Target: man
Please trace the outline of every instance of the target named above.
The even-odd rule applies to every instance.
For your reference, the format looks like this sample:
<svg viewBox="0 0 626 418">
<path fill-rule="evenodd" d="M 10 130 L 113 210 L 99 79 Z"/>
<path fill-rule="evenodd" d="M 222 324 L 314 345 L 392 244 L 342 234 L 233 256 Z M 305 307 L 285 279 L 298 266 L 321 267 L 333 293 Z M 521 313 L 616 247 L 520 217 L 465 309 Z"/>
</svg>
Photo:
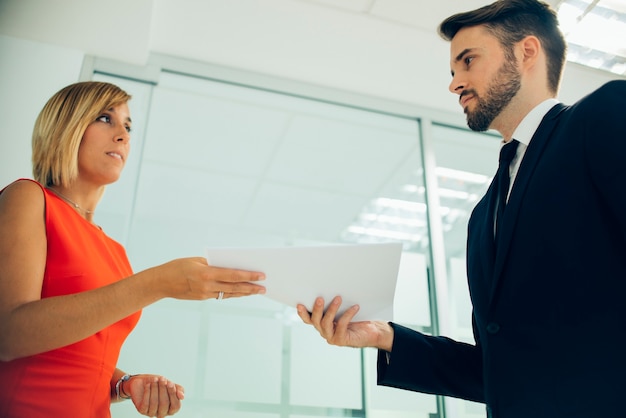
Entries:
<svg viewBox="0 0 626 418">
<path fill-rule="evenodd" d="M 469 221 L 467 259 L 468 280 L 473 307 L 474 345 L 422 334 L 390 322 L 350 322 L 359 306 L 350 307 L 339 319 L 335 318 L 342 299 L 334 298 L 325 313 L 323 300 L 317 299 L 310 315 L 302 304 L 297 309 L 304 322 L 313 325 L 330 344 L 344 346 L 379 348 L 378 384 L 487 403 L 487 416 L 501 418 L 577 418 L 626 416 L 621 398 L 626 391 L 626 152 L 626 81 L 612 81 L 570 107 L 556 101 L 566 50 L 554 10 L 539 0 L 500 0 L 486 7 L 449 17 L 439 26 L 440 35 L 451 43 L 452 92 L 458 95 L 471 130 L 495 129 L 503 136 L 503 143 L 517 147 L 512 163 L 503 165 L 512 185 L 498 196 L 498 184 L 506 180 L 497 176 L 483 199 L 476 206 Z M 505 211 L 496 212 L 497 203 L 506 201 Z"/>
</svg>

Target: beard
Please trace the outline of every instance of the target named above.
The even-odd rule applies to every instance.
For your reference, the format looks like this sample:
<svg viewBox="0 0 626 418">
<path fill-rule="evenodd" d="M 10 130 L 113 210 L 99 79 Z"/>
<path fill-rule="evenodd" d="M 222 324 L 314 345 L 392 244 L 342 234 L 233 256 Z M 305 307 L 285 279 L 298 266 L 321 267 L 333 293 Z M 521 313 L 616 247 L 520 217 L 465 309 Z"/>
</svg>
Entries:
<svg viewBox="0 0 626 418">
<path fill-rule="evenodd" d="M 463 94 L 474 94 L 477 104 L 475 109 L 471 111 L 466 106 L 465 111 L 467 117 L 467 123 L 469 128 L 474 131 L 480 132 L 487 131 L 494 120 L 511 101 L 518 92 L 521 86 L 521 75 L 513 63 L 505 60 L 505 63 L 501 66 L 483 98 L 478 95 L 475 90 L 467 90 Z"/>
</svg>

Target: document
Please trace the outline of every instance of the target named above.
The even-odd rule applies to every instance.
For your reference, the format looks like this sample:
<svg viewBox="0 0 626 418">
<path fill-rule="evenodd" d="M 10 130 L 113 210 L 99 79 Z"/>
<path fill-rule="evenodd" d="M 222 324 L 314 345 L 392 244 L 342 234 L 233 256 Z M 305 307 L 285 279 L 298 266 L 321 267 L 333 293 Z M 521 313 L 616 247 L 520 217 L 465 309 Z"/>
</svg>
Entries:
<svg viewBox="0 0 626 418">
<path fill-rule="evenodd" d="M 301 303 L 311 310 L 316 297 L 322 296 L 327 306 L 335 296 L 341 296 L 343 301 L 339 314 L 357 303 L 361 309 L 352 321 L 367 320 L 392 320 L 394 296 L 402 249 L 402 243 L 386 243 L 382 244 L 329 245 L 325 246 L 270 248 L 207 248 L 207 258 L 209 265 L 264 272 L 267 278 L 261 284 L 266 287 L 266 297 L 293 307 Z"/>
</svg>

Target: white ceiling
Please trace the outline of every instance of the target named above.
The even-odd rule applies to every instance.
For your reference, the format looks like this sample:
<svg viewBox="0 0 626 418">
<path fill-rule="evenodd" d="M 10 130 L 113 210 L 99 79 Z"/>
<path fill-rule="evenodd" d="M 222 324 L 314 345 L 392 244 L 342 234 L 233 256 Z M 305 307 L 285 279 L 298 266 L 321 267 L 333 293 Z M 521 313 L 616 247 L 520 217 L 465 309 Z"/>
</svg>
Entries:
<svg viewBox="0 0 626 418">
<path fill-rule="evenodd" d="M 343 1 L 331 0 L 292 0 L 312 3 L 342 11 L 363 14 L 373 18 L 430 31 L 436 30 L 438 23 L 453 14 L 481 7 L 489 3 L 482 0 L 449 0 L 437 1 L 403 0 L 347 0 Z"/>
<path fill-rule="evenodd" d="M 223 66 L 380 99 L 443 110 L 464 119 L 453 95 L 446 93 L 449 80 L 448 45 L 435 34 L 437 23 L 453 13 L 482 6 L 488 1 L 356 0 L 139 0 L 111 0 L 106 8 L 94 0 L 1 0 L 0 5 L 0 33 L 41 42 L 55 44 L 140 67 L 150 63 L 150 54 L 164 54 L 195 62 Z M 138 185 L 141 195 L 124 194 L 115 203 L 128 205 L 137 198 L 130 240 L 130 249 L 149 244 L 155 253 L 167 247 L 166 257 L 171 257 L 172 246 L 165 243 L 174 242 L 183 256 L 207 242 L 207 236 L 196 232 L 199 228 L 230 242 L 254 241 L 254 232 L 321 240 L 335 238 L 371 199 L 380 196 L 401 198 L 397 187 L 407 180 L 420 160 L 412 134 L 376 127 L 395 143 L 383 149 L 372 131 L 358 128 L 359 122 L 347 130 L 340 120 L 325 115 L 319 119 L 270 106 L 249 113 L 242 101 L 219 101 L 192 95 L 197 105 L 185 107 L 187 114 L 176 115 L 176 107 L 163 110 L 173 119 L 148 120 L 150 147 L 146 147 Z M 581 71 L 575 67 L 565 74 L 563 101 L 571 102 L 604 82 L 609 76 Z M 177 102 L 177 92 L 163 89 L 155 93 L 155 105 Z M 130 227 L 117 210 L 110 210 L 112 226 L 119 229 Z M 339 133 L 346 148 L 339 154 L 331 138 Z M 240 120 L 235 124 L 227 116 L 236 112 Z M 211 125 L 202 124 L 210 113 Z M 133 241 L 133 236 L 143 236 L 143 241 Z M 162 222 L 174 216 L 175 222 Z"/>
<path fill-rule="evenodd" d="M 483 0 L 243 0 L 133 0 L 110 0 L 106 9 L 96 0 L 1 0 L 0 5 L 0 34 L 73 48 L 88 54 L 140 66 L 148 65 L 151 54 L 163 54 L 228 67 L 380 98 L 458 113 L 458 105 L 452 94 L 446 94 L 449 81 L 448 45 L 436 35 L 437 23 L 455 12 L 472 9 L 490 3 Z M 564 102 L 573 102 L 609 79 L 607 75 L 575 67 L 566 70 L 561 97 Z"/>
</svg>

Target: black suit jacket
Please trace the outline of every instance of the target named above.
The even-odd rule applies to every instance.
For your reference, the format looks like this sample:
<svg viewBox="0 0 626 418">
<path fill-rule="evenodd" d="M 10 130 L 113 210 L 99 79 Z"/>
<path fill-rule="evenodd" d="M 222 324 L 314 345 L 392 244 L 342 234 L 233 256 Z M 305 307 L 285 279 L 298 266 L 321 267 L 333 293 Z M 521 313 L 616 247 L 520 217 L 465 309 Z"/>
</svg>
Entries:
<svg viewBox="0 0 626 418">
<path fill-rule="evenodd" d="M 475 345 L 461 343 L 442 337 L 427 336 L 394 324 L 395 336 L 389 365 L 379 352 L 379 384 L 485 402 L 495 418 L 555 418 L 626 417 L 626 406 L 622 398 L 626 392 L 626 81 L 611 81 L 572 106 L 557 105 L 545 116 L 527 148 L 509 198 L 497 251 L 493 243 L 493 226 L 489 212 L 493 184 L 474 210 L 469 221 L 467 253 L 468 281 L 473 308 Z"/>
</svg>

